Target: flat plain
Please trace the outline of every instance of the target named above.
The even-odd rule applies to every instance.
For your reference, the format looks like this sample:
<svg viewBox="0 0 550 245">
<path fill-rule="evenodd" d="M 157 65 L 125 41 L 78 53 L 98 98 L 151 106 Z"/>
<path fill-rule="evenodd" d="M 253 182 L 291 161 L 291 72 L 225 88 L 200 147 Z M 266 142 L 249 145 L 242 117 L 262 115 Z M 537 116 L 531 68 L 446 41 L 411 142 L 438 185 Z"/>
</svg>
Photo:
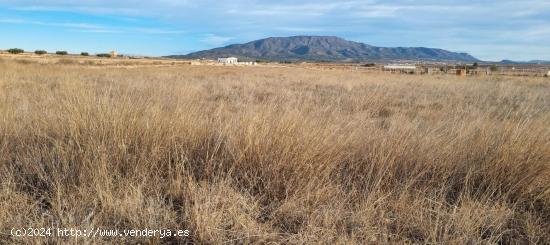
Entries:
<svg viewBox="0 0 550 245">
<path fill-rule="evenodd" d="M 170 64 L 165 66 L 134 66 L 130 63 L 117 67 L 75 62 L 68 58 L 51 63 L 0 59 L 0 243 L 174 243 L 191 242 L 201 244 L 239 243 L 329 244 L 418 243 L 449 244 L 542 244 L 550 242 L 550 79 L 541 77 L 406 75 L 369 72 L 260 66 L 250 67 Z M 143 229 L 189 229 L 190 237 L 157 238 L 134 237 L 112 238 L 13 237 L 8 232 L 15 227 L 51 227 Z"/>
</svg>

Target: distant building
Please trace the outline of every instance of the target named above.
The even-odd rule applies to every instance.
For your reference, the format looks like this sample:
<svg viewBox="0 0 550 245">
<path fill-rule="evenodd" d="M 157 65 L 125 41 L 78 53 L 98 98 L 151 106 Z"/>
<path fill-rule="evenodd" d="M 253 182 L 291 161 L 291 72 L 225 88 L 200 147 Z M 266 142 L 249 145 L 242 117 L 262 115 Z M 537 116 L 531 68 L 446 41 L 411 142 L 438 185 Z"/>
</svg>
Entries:
<svg viewBox="0 0 550 245">
<path fill-rule="evenodd" d="M 236 64 L 238 63 L 238 59 L 235 57 L 229 57 L 227 58 L 218 58 L 218 63 L 227 65 L 228 64 Z"/>
<path fill-rule="evenodd" d="M 440 72 L 440 69 L 439 69 L 435 67 L 423 67 L 422 72 L 422 74 L 426 74 L 430 75 L 435 74 Z"/>
<path fill-rule="evenodd" d="M 116 51 L 112 51 L 109 53 L 111 56 L 111 57 L 115 58 L 113 57 L 118 57 L 118 53 Z"/>
<path fill-rule="evenodd" d="M 413 73 L 416 71 L 417 67 L 414 65 L 387 65 L 383 67 L 384 71 L 400 72 L 407 73 Z"/>
<path fill-rule="evenodd" d="M 256 62 L 239 62 L 236 64 L 243 65 L 247 65 L 252 66 L 256 65 Z"/>
</svg>

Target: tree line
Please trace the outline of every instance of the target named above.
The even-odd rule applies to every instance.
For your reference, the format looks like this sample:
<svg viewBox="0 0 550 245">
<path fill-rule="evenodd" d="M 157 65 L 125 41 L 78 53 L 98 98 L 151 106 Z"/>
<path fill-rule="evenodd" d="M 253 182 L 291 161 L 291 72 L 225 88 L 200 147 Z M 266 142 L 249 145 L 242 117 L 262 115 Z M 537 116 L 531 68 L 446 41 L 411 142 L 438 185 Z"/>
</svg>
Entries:
<svg viewBox="0 0 550 245">
<path fill-rule="evenodd" d="M 18 54 L 25 53 L 25 50 L 18 48 L 13 48 L 6 50 L 8 53 L 13 54 Z M 37 55 L 43 55 L 48 54 L 48 52 L 44 50 L 36 50 L 33 52 Z M 112 56 L 111 54 L 107 53 L 100 53 L 95 55 L 98 57 L 106 57 L 108 58 Z M 66 51 L 56 51 L 55 54 L 58 55 L 67 55 L 70 54 Z M 87 52 L 81 52 L 80 55 L 83 56 L 89 56 L 91 55 Z"/>
</svg>

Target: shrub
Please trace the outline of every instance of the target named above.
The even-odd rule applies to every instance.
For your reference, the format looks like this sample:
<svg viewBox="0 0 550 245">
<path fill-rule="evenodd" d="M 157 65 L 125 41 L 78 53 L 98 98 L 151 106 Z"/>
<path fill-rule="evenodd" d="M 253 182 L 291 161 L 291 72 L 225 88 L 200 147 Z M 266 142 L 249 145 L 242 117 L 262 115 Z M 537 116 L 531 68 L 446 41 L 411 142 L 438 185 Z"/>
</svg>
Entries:
<svg viewBox="0 0 550 245">
<path fill-rule="evenodd" d="M 59 55 L 66 55 L 69 53 L 66 51 L 56 51 L 56 54 Z"/>
<path fill-rule="evenodd" d="M 104 53 L 97 54 L 97 57 L 103 57 L 110 58 L 111 56 L 111 54 L 105 53 Z"/>
<path fill-rule="evenodd" d="M 82 51 L 81 56 L 89 56 L 89 53 L 87 52 L 83 52 Z"/>
<path fill-rule="evenodd" d="M 38 55 L 42 55 L 47 54 L 47 51 L 43 50 L 36 50 L 34 53 Z"/>
<path fill-rule="evenodd" d="M 17 54 L 24 53 L 24 50 L 22 49 L 17 48 L 13 48 L 6 51 L 12 54 Z"/>
</svg>

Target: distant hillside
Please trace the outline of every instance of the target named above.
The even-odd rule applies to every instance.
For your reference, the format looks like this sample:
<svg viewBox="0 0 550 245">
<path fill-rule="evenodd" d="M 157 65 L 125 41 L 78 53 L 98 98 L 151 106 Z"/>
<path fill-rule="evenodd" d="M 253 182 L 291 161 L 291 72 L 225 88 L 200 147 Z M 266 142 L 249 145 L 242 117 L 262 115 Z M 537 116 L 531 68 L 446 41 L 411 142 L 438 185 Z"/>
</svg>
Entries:
<svg viewBox="0 0 550 245">
<path fill-rule="evenodd" d="M 522 61 L 521 61 L 503 60 L 497 63 L 510 65 L 519 64 L 517 65 L 524 64 L 531 64 L 546 65 L 550 65 L 550 61 L 540 60 Z"/>
<path fill-rule="evenodd" d="M 341 38 L 330 36 L 295 36 L 293 37 L 273 37 L 250 42 L 243 44 L 235 44 L 224 47 L 192 53 L 185 55 L 175 55 L 169 57 L 176 58 L 205 58 L 214 59 L 220 57 L 234 56 L 241 58 L 257 59 L 278 61 L 283 60 L 301 61 L 300 60 L 352 61 L 375 60 L 415 60 L 438 61 L 457 61 L 468 62 L 479 61 L 476 58 L 466 53 L 461 53 L 451 52 L 446 50 L 420 47 L 414 47 L 410 48 L 402 47 L 393 48 L 377 47 L 362 43 L 345 40 Z"/>
</svg>

